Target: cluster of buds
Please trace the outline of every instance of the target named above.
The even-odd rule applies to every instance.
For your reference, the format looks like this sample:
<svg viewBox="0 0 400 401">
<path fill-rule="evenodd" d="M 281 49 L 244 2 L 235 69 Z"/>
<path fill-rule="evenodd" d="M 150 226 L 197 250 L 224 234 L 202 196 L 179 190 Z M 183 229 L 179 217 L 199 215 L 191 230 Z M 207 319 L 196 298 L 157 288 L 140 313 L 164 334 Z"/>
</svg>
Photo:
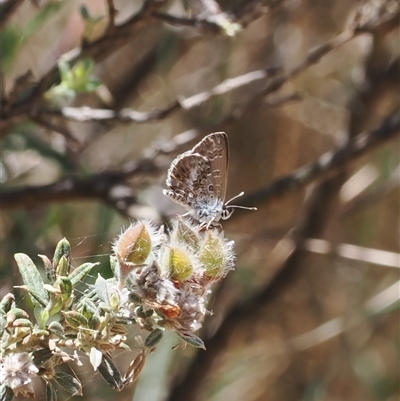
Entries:
<svg viewBox="0 0 400 401">
<path fill-rule="evenodd" d="M 131 302 L 130 311 L 133 309 L 135 320 L 145 328 L 161 327 L 174 330 L 180 337 L 193 346 L 204 347 L 203 342 L 194 333 L 201 325 L 207 312 L 206 305 L 213 284 L 223 278 L 234 266 L 233 242 L 226 240 L 221 232 L 215 228 L 205 230 L 188 222 L 179 216 L 173 223 L 170 231 L 157 230 L 148 222 L 140 221 L 133 224 L 119 236 L 114 245 L 113 250 L 115 254 L 115 273 L 120 291 L 127 290 Z"/>
<path fill-rule="evenodd" d="M 175 331 L 187 344 L 204 349 L 204 343 L 194 332 L 200 328 L 207 313 L 207 301 L 213 284 L 223 278 L 234 266 L 233 242 L 225 239 L 222 231 L 214 227 L 205 228 L 191 223 L 179 215 L 172 223 L 171 230 L 157 229 L 148 221 L 138 221 L 132 224 L 115 240 L 110 261 L 114 276 L 106 280 L 99 274 L 95 282 L 78 298 L 75 288 L 98 263 L 85 263 L 74 269 L 70 270 L 70 246 L 66 238 L 59 242 L 52 260 L 40 254 L 47 279 L 46 283 L 33 261 L 26 254 L 16 254 L 15 258 L 24 283 L 20 288 L 28 293 L 34 306 L 33 316 L 16 306 L 14 297 L 10 292 L 0 301 L 0 401 L 11 401 L 16 393 L 28 397 L 33 397 L 32 379 L 37 376 L 45 381 L 47 400 L 56 401 L 54 382 L 73 394 L 81 394 L 82 386 L 76 377 L 63 372 L 57 373 L 55 367 L 60 364 L 73 361 L 80 364 L 78 351 L 87 355 L 94 369 L 100 373 L 111 387 L 118 391 L 135 381 L 143 368 L 147 355 L 155 349 L 166 330 Z M 123 376 L 115 366 L 111 354 L 115 349 L 129 349 L 127 342 L 127 326 L 133 324 L 150 332 L 146 338 L 140 341 L 140 351 Z"/>
</svg>

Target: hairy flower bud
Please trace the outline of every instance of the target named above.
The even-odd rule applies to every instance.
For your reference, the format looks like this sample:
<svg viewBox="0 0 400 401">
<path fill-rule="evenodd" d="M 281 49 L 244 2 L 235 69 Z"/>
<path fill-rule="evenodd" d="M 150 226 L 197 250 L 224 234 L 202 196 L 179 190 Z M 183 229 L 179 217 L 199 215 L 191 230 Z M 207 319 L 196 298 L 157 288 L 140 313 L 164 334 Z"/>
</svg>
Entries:
<svg viewBox="0 0 400 401">
<path fill-rule="evenodd" d="M 190 226 L 187 222 L 179 218 L 175 222 L 173 229 L 171 233 L 171 243 L 178 243 L 186 245 L 194 251 L 198 251 L 200 246 L 201 239 L 199 234 L 199 230 L 194 227 Z"/>
<path fill-rule="evenodd" d="M 232 270 L 234 259 L 234 255 L 232 249 L 232 242 L 228 242 L 222 237 L 208 230 L 206 238 L 200 249 L 198 257 L 201 264 L 202 264 L 205 271 L 204 273 L 207 278 L 214 280 L 218 280 L 224 277 L 231 268 Z"/>
<path fill-rule="evenodd" d="M 118 276 L 121 286 L 129 274 L 134 268 L 135 268 L 143 265 L 149 257 L 151 253 L 155 236 L 155 230 L 148 222 L 139 221 L 127 227 L 129 228 L 121 234 L 116 241 L 113 247 L 118 263 Z"/>
<path fill-rule="evenodd" d="M 167 246 L 163 253 L 161 265 L 167 270 L 169 277 L 175 280 L 180 281 L 184 281 L 188 279 L 192 276 L 195 269 L 194 260 L 193 261 L 194 256 L 189 253 L 185 248 L 178 246 Z"/>
</svg>

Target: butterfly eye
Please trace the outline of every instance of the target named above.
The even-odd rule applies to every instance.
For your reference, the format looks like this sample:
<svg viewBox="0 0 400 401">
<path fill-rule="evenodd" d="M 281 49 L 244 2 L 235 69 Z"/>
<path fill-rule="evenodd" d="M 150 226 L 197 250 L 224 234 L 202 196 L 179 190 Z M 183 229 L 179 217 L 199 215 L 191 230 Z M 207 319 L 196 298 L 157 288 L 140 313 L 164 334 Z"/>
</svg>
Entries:
<svg viewBox="0 0 400 401">
<path fill-rule="evenodd" d="M 224 208 L 221 213 L 221 218 L 224 220 L 229 219 L 232 214 L 234 210 L 235 209 L 230 209 Z"/>
</svg>

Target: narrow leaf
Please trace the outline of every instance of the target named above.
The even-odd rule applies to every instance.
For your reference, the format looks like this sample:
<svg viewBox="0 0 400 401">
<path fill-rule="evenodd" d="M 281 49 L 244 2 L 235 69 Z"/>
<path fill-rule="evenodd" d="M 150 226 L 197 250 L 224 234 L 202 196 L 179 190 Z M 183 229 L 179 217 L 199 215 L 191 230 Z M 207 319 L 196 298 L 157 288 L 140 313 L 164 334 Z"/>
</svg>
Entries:
<svg viewBox="0 0 400 401">
<path fill-rule="evenodd" d="M 71 246 L 70 248 L 70 244 L 66 238 L 63 238 L 63 239 L 59 241 L 56 247 L 53 259 L 53 266 L 56 268 L 59 264 L 60 261 L 63 256 L 67 259 L 67 263 L 69 261 Z"/>
<path fill-rule="evenodd" d="M 97 297 L 105 303 L 106 305 L 110 305 L 109 295 L 106 281 L 99 273 L 94 285 L 96 292 Z"/>
<path fill-rule="evenodd" d="M 21 253 L 14 254 L 14 256 L 21 274 L 24 283 L 31 296 L 32 300 L 35 304 L 39 304 L 43 306 L 46 306 L 49 300 L 48 292 L 43 287 L 44 283 L 33 261 L 26 255 Z"/>
<path fill-rule="evenodd" d="M 120 391 L 124 388 L 124 384 L 120 373 L 109 356 L 103 354 L 102 362 L 100 364 L 98 368 L 99 372 L 110 386 L 116 391 Z"/>
<path fill-rule="evenodd" d="M 85 276 L 89 273 L 94 266 L 99 265 L 98 261 L 97 263 L 85 263 L 78 267 L 72 272 L 68 275 L 68 277 L 71 281 L 73 287 L 75 287 L 78 283 L 82 281 Z"/>
<path fill-rule="evenodd" d="M 180 331 L 176 331 L 176 332 L 180 338 L 190 345 L 197 348 L 206 349 L 203 341 L 201 338 L 193 334 L 194 333 Z"/>
<path fill-rule="evenodd" d="M 82 386 L 79 380 L 73 376 L 67 373 L 61 372 L 60 372 L 55 375 L 54 379 L 63 389 L 72 394 L 82 396 Z"/>
<path fill-rule="evenodd" d="M 156 328 L 148 335 L 145 341 L 145 347 L 149 348 L 153 348 L 162 338 L 164 334 L 165 330 L 160 328 Z"/>
<path fill-rule="evenodd" d="M 5 313 L 6 313 L 11 309 L 12 309 L 15 299 L 14 295 L 11 293 L 9 293 L 5 295 L 0 302 L 0 312 Z"/>
<path fill-rule="evenodd" d="M 51 382 L 47 381 L 46 382 L 46 401 L 57 401 L 57 394 L 55 389 Z"/>
<path fill-rule="evenodd" d="M 123 381 L 125 385 L 130 385 L 134 383 L 136 381 L 140 374 L 144 366 L 146 359 L 146 353 L 144 349 L 135 357 L 135 358 L 131 363 L 129 366 L 125 375 Z"/>
<path fill-rule="evenodd" d="M 44 266 L 46 274 L 46 276 L 50 283 L 52 284 L 54 283 L 56 279 L 56 275 L 54 267 L 52 263 L 48 257 L 44 255 L 39 255 L 41 254 L 37 255 L 42 259 Z"/>
</svg>

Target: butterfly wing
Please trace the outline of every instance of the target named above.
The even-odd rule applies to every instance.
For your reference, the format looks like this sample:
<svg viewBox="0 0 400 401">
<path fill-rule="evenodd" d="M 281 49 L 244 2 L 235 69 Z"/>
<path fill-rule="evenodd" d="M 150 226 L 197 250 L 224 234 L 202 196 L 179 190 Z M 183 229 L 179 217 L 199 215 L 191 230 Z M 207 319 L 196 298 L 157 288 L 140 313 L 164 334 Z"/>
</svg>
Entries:
<svg viewBox="0 0 400 401">
<path fill-rule="evenodd" d="M 169 170 L 168 171 L 166 183 L 169 189 L 163 191 L 170 199 L 186 207 L 193 208 L 195 209 L 199 198 L 206 196 L 206 190 L 210 175 L 211 167 L 210 161 L 205 157 L 199 154 L 189 151 L 180 155 L 173 161 Z"/>
<path fill-rule="evenodd" d="M 194 154 L 198 154 L 203 156 L 210 162 L 210 173 L 208 176 L 208 183 L 207 187 L 209 196 L 217 198 L 223 202 L 225 201 L 227 177 L 229 160 L 229 154 L 228 137 L 225 132 L 215 132 L 204 137 L 191 151 Z"/>
</svg>

